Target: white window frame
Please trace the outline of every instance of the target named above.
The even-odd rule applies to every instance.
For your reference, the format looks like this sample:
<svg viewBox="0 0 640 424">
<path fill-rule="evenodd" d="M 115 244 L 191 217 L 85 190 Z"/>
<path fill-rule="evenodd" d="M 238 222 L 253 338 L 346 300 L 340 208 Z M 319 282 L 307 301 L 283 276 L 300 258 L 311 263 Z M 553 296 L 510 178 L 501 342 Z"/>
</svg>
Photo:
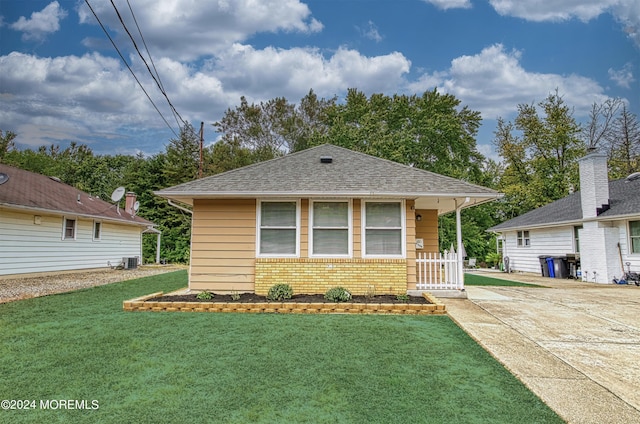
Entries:
<svg viewBox="0 0 640 424">
<path fill-rule="evenodd" d="M 76 240 L 77 238 L 78 226 L 78 221 L 77 217 L 75 217 L 63 216 L 62 223 L 62 240 Z M 71 237 L 67 237 L 66 232 L 67 234 L 67 221 L 72 221 L 74 222 L 73 229 L 73 236 Z"/>
<path fill-rule="evenodd" d="M 402 259 L 406 258 L 406 203 L 404 199 L 371 199 L 367 200 L 362 200 L 361 215 L 361 252 L 363 258 L 367 258 Z M 401 234 L 401 254 L 383 255 L 374 255 L 366 253 L 366 234 L 367 230 L 366 223 L 366 209 L 369 203 L 400 203 L 400 218 L 401 224 L 400 228 Z"/>
<path fill-rule="evenodd" d="M 627 223 L 628 245 L 629 246 L 628 251 L 629 255 L 640 255 L 640 252 L 633 252 L 633 240 L 634 238 L 638 238 L 638 236 L 633 237 L 631 231 L 631 223 L 633 222 L 637 222 L 640 226 L 640 220 L 629 220 Z"/>
<path fill-rule="evenodd" d="M 579 241 L 580 237 L 580 232 L 583 228 L 583 226 L 581 225 L 575 225 L 577 226 L 573 226 L 573 233 L 574 253 L 579 254 L 580 252 L 580 245 Z"/>
<path fill-rule="evenodd" d="M 275 258 L 300 257 L 300 251 L 301 207 L 300 199 L 289 199 L 285 198 L 283 199 L 258 199 L 256 214 L 256 257 L 271 258 Z M 260 252 L 261 238 L 261 217 L 262 203 L 277 203 L 282 202 L 295 203 L 296 207 L 296 230 L 295 253 L 291 254 L 276 254 L 262 253 Z"/>
<path fill-rule="evenodd" d="M 103 226 L 102 221 L 93 220 L 92 233 L 92 240 L 95 241 L 101 241 L 102 236 Z M 97 224 L 99 227 L 99 232 L 98 237 L 95 237 L 96 233 L 96 228 Z"/>
<path fill-rule="evenodd" d="M 519 248 L 527 248 L 531 247 L 530 236 L 530 231 L 528 230 L 520 230 L 516 232 L 516 246 Z"/>
<path fill-rule="evenodd" d="M 351 258 L 353 255 L 353 203 L 351 199 L 313 199 L 309 201 L 309 233 L 308 237 L 309 253 L 309 257 L 346 258 Z M 347 225 L 348 237 L 348 249 L 347 254 L 322 254 L 320 253 L 316 254 L 313 250 L 313 239 L 315 227 L 314 226 L 314 218 L 313 213 L 314 207 L 314 203 L 347 203 L 348 207 L 348 221 Z M 318 227 L 318 229 L 345 229 L 342 227 L 337 228 L 323 227 Z"/>
</svg>

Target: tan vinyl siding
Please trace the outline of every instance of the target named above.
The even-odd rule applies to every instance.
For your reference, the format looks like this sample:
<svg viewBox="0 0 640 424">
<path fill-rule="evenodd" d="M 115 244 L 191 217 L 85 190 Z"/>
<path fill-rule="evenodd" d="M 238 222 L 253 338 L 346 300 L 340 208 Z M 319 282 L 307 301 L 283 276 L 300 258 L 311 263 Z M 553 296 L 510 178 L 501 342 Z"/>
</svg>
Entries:
<svg viewBox="0 0 640 424">
<path fill-rule="evenodd" d="M 195 290 L 210 290 L 216 292 L 229 292 L 233 290 L 240 292 L 252 292 L 254 288 L 254 283 L 256 247 L 256 199 L 230 199 L 228 200 L 195 200 L 192 230 L 192 248 L 189 287 Z"/>
<path fill-rule="evenodd" d="M 361 220 L 361 209 L 362 201 L 359 199 L 354 199 L 353 202 L 353 255 L 354 258 L 362 258 L 362 253 Z"/>
<path fill-rule="evenodd" d="M 416 253 L 415 242 L 416 236 L 415 205 L 415 200 L 407 200 L 405 210 L 406 218 L 406 249 L 407 289 L 411 290 L 415 289 L 417 280 L 416 273 L 417 273 L 416 266 Z"/>
<path fill-rule="evenodd" d="M 301 223 L 300 232 L 300 257 L 305 258 L 309 258 L 309 242 L 308 244 L 309 236 L 309 199 L 302 199 L 300 203 L 301 213 L 300 225 Z"/>
<path fill-rule="evenodd" d="M 416 231 L 415 238 L 422 238 L 424 242 L 424 247 L 418 252 L 427 253 L 435 253 L 439 252 L 438 225 L 438 214 L 437 210 L 416 210 L 414 215 L 421 215 L 422 217 L 421 221 L 416 221 L 415 224 L 416 228 L 415 233 Z"/>
</svg>

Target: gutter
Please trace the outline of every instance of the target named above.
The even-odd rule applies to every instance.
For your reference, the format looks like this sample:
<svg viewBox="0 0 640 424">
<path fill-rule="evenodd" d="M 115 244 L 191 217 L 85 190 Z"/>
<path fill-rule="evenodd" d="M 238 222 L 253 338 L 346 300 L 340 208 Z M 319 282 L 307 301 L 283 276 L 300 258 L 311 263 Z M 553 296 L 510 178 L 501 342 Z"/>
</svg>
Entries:
<svg viewBox="0 0 640 424">
<path fill-rule="evenodd" d="M 168 204 L 183 211 L 192 215 L 193 215 L 193 211 L 175 203 L 170 199 L 168 199 Z"/>
</svg>

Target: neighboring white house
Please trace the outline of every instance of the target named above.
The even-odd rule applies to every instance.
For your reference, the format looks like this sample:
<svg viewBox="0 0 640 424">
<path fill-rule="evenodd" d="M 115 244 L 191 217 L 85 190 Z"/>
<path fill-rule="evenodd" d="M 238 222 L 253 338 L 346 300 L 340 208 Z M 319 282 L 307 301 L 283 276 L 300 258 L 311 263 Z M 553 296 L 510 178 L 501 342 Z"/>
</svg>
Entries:
<svg viewBox="0 0 640 424">
<path fill-rule="evenodd" d="M 640 175 L 634 174 L 628 178 L 608 182 L 606 155 L 598 153 L 591 153 L 580 160 L 580 191 L 493 227 L 488 230 L 501 234 L 503 257 L 508 257 L 510 270 L 541 273 L 540 257 L 556 257 L 575 256 L 578 260 L 583 279 L 593 282 L 610 283 L 614 277 L 620 277 L 629 264 L 632 271 L 640 272 Z"/>
<path fill-rule="evenodd" d="M 126 258 L 137 258 L 137 264 L 142 256 L 142 234 L 146 231 L 158 232 L 153 227 L 154 223 L 134 215 L 135 194 L 128 192 L 124 209 L 62 183 L 57 179 L 0 164 L 0 275 L 7 275 L 40 272 L 86 269 L 119 265 Z"/>
</svg>

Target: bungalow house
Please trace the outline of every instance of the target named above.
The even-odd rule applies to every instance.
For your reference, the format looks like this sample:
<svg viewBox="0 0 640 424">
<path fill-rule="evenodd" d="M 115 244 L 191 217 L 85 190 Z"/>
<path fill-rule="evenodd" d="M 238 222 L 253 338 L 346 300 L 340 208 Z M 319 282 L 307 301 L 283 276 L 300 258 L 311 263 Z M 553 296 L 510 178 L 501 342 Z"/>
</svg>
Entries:
<svg viewBox="0 0 640 424">
<path fill-rule="evenodd" d="M 620 278 L 628 262 L 631 269 L 636 271 L 640 269 L 640 177 L 637 173 L 625 179 L 608 181 L 606 155 L 598 153 L 591 153 L 580 160 L 580 191 L 493 227 L 488 230 L 499 233 L 503 241 L 503 255 L 509 258 L 509 268 L 513 271 L 519 271 L 541 273 L 541 257 L 568 257 L 578 260 L 582 278 L 589 282 L 609 283 L 616 277 Z"/>
<path fill-rule="evenodd" d="M 127 266 L 137 265 L 142 257 L 142 234 L 146 232 L 159 233 L 153 227 L 153 223 L 136 215 L 136 195 L 128 192 L 124 209 L 62 183 L 57 178 L 49 177 L 6 165 L 0 163 L 0 275 L 8 275 L 41 272 L 75 270 L 114 266 L 123 262 L 123 258 L 127 258 Z"/>
<path fill-rule="evenodd" d="M 276 283 L 290 283 L 296 293 L 323 293 L 333 286 L 345 286 L 355 294 L 378 293 L 404 293 L 417 287 L 416 253 L 438 251 L 438 215 L 454 211 L 459 215 L 460 209 L 496 199 L 501 195 L 493 190 L 332 145 L 326 144 L 285 156 L 161 190 L 154 194 L 192 207 L 192 226 L 189 289 L 223 293 L 232 291 L 265 294 Z M 456 287 L 461 288 L 463 284 L 460 271 Z M 459 246 L 462 234 L 458 230 Z M 456 267 L 462 268 L 461 258 Z"/>
</svg>

